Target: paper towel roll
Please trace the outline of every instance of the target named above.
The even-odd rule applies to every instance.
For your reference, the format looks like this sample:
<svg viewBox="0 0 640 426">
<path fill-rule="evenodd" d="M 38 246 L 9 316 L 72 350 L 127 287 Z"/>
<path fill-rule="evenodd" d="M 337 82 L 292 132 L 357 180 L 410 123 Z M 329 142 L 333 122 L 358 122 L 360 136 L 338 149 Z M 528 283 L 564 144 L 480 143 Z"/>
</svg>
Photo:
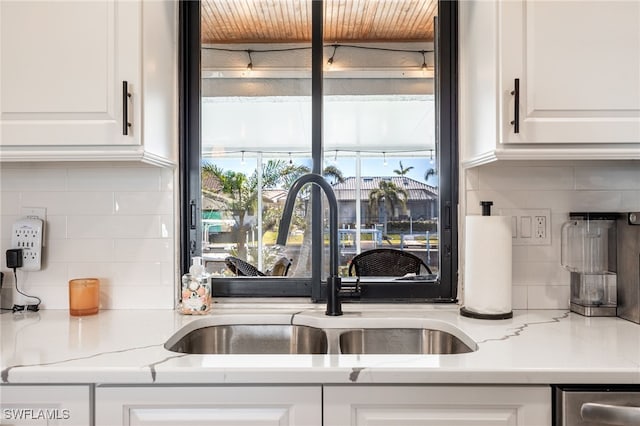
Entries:
<svg viewBox="0 0 640 426">
<path fill-rule="evenodd" d="M 512 311 L 512 243 L 511 218 L 504 216 L 466 216 L 466 227 L 464 283 L 464 311 L 487 316 L 499 316 L 510 315 Z"/>
</svg>

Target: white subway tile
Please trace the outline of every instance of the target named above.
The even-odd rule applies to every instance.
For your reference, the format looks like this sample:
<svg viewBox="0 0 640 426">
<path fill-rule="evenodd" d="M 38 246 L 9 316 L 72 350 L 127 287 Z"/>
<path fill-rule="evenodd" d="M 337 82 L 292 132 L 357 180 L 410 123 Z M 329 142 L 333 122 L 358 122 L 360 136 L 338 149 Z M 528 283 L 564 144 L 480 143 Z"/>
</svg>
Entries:
<svg viewBox="0 0 640 426">
<path fill-rule="evenodd" d="M 110 286 L 123 286 L 127 287 L 136 286 L 173 286 L 174 280 L 172 274 L 166 274 L 167 266 L 171 267 L 170 262 L 140 262 L 136 263 L 128 262 L 117 262 L 103 263 L 94 262 L 90 263 L 69 263 L 69 279 L 74 277 L 91 276 L 99 278 L 108 282 Z"/>
<path fill-rule="evenodd" d="M 69 177 L 68 186 L 70 191 L 105 191 L 109 190 L 118 191 L 159 191 L 161 179 L 158 168 L 144 167 L 137 168 L 125 167 L 97 167 L 93 168 L 77 168 L 69 169 L 68 173 Z"/>
<path fill-rule="evenodd" d="M 26 273 L 24 286 L 43 299 L 43 308 L 68 308 L 68 280 L 75 277 L 94 276 L 101 279 L 103 290 L 101 295 L 105 306 L 117 308 L 172 308 L 175 294 L 174 199 L 174 170 L 138 165 L 101 163 L 88 166 L 74 163 L 39 164 L 24 163 L 0 168 L 0 246 L 3 252 L 9 247 L 11 226 L 21 215 L 21 206 L 47 208 L 46 245 L 44 249 L 43 271 Z M 119 304 L 118 297 L 123 297 L 124 302 Z M 4 293 L 12 294 L 9 287 Z"/>
<path fill-rule="evenodd" d="M 551 285 L 569 285 L 569 273 L 560 264 L 559 258 L 551 262 L 514 262 L 512 266 L 513 282 L 519 285 L 536 285 L 540 286 Z"/>
<path fill-rule="evenodd" d="M 116 257 L 114 251 L 114 240 L 110 239 L 65 239 L 61 240 L 51 240 L 49 250 L 49 260 L 56 262 L 111 262 Z"/>
<path fill-rule="evenodd" d="M 0 172 L 1 192 L 26 191 L 62 191 L 66 190 L 67 175 L 65 169 L 55 168 L 31 168 L 27 167 L 15 169 L 1 167 Z"/>
<path fill-rule="evenodd" d="M 67 280 L 79 278 L 88 278 L 88 277 L 101 279 L 101 285 L 102 282 L 110 279 L 114 273 L 114 262 L 72 262 L 74 261 L 68 263 Z"/>
<path fill-rule="evenodd" d="M 19 215 L 2 215 L 0 218 L 0 238 L 9 240 L 11 237 L 12 225 L 22 217 Z"/>
<path fill-rule="evenodd" d="M 39 309 L 68 309 L 68 285 L 61 286 L 34 286 L 28 290 L 37 295 L 42 301 Z M 16 297 L 15 293 L 13 297 Z"/>
<path fill-rule="evenodd" d="M 622 208 L 622 191 L 587 191 L 579 190 L 568 193 L 567 195 L 570 205 L 569 211 L 617 211 Z"/>
<path fill-rule="evenodd" d="M 151 215 L 141 215 L 139 216 L 69 216 L 67 222 L 67 236 L 72 239 L 97 238 L 157 238 L 161 237 L 161 232 L 160 217 Z"/>
<path fill-rule="evenodd" d="M 114 227 L 112 235 L 115 238 L 141 238 L 145 239 L 162 237 L 162 233 L 161 220 L 160 216 L 154 215 L 126 216 L 120 216 L 118 215 L 111 218 Z"/>
<path fill-rule="evenodd" d="M 0 215 L 20 215 L 20 207 L 21 193 L 15 192 L 2 191 L 0 194 Z"/>
<path fill-rule="evenodd" d="M 166 239 L 114 239 L 115 253 L 115 260 L 126 262 L 173 262 L 173 241 Z"/>
<path fill-rule="evenodd" d="M 465 177 L 466 186 L 466 190 L 479 190 L 479 172 L 478 168 L 473 168 L 471 169 L 467 169 L 464 171 Z"/>
<path fill-rule="evenodd" d="M 630 163 L 622 162 L 613 166 L 593 166 L 588 164 L 584 166 L 579 166 L 575 168 L 576 180 L 576 189 L 607 190 L 637 190 L 640 183 L 640 162 L 632 162 Z"/>
<path fill-rule="evenodd" d="M 62 192 L 51 192 L 36 191 L 32 192 L 23 192 L 21 205 L 27 207 L 45 207 L 47 210 L 47 216 L 52 215 L 63 215 L 70 214 L 74 215 L 87 214 L 110 214 L 113 210 L 113 193 L 108 191 Z"/>
<path fill-rule="evenodd" d="M 161 177 L 161 191 L 164 191 L 173 193 L 175 185 L 174 183 L 176 178 L 177 172 L 178 169 L 164 168 L 160 169 Z"/>
<path fill-rule="evenodd" d="M 640 211 L 640 190 L 636 191 L 622 191 L 622 200 L 621 211 Z"/>
<path fill-rule="evenodd" d="M 42 269 L 39 271 L 31 271 L 27 273 L 18 271 L 18 278 L 20 286 L 25 283 L 24 289 L 28 289 L 33 286 L 58 286 L 61 284 L 66 284 L 67 270 L 67 264 L 64 262 L 53 262 L 46 260 L 46 251 L 42 264 Z"/>
<path fill-rule="evenodd" d="M 512 309 L 527 309 L 527 286 L 512 286 Z"/>
<path fill-rule="evenodd" d="M 173 194 L 170 192 L 116 192 L 115 197 L 114 210 L 116 214 L 172 214 L 173 210 Z"/>
<path fill-rule="evenodd" d="M 574 182 L 573 169 L 566 167 L 552 167 L 546 166 L 542 167 L 532 166 L 499 166 L 492 165 L 479 168 L 479 189 L 484 190 L 532 190 L 536 191 L 551 190 L 570 190 L 574 188 Z"/>
<path fill-rule="evenodd" d="M 138 287 L 132 286 L 114 286 L 105 288 L 105 296 L 101 300 L 101 305 L 103 309 L 171 309 L 175 308 L 174 295 L 174 291 L 172 287 L 168 286 L 142 286 Z"/>
<path fill-rule="evenodd" d="M 174 223 L 175 221 L 173 215 L 165 215 L 161 216 L 160 215 L 161 238 L 174 238 L 175 234 Z"/>
<path fill-rule="evenodd" d="M 568 309 L 570 294 L 569 285 L 565 286 L 528 286 L 527 291 L 528 309 Z"/>
<path fill-rule="evenodd" d="M 56 216 L 47 214 L 47 218 L 46 220 L 44 234 L 46 249 L 51 248 L 51 241 L 56 240 L 62 239 L 66 238 L 67 232 L 67 228 L 66 224 L 67 218 L 66 216 Z"/>
<path fill-rule="evenodd" d="M 512 248 L 512 256 L 514 264 L 519 263 L 535 262 L 539 263 L 550 262 L 554 262 L 560 259 L 560 247 L 555 245 L 541 246 L 534 246 L 514 245 Z"/>
</svg>

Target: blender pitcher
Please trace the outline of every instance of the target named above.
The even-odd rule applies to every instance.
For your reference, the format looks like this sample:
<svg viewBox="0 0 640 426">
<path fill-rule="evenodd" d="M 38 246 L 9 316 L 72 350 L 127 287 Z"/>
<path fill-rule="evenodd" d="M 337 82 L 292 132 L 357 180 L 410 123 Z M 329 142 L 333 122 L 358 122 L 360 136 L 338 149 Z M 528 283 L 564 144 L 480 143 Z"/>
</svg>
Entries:
<svg viewBox="0 0 640 426">
<path fill-rule="evenodd" d="M 616 219 L 619 213 L 570 213 L 570 220 L 562 225 L 561 244 L 561 265 L 570 272 L 570 290 L 571 294 L 570 307 L 571 311 L 587 316 L 616 316 Z"/>
</svg>

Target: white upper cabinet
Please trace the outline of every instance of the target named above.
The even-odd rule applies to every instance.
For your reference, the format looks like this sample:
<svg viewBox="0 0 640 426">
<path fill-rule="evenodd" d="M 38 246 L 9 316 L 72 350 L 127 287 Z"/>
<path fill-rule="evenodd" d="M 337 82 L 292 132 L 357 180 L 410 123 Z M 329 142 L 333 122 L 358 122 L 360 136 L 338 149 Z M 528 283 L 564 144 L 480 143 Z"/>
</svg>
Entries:
<svg viewBox="0 0 640 426">
<path fill-rule="evenodd" d="M 41 160 L 140 160 L 163 165 L 173 164 L 175 157 L 177 110 L 177 4 L 172 1 L 145 2 L 135 1 L 0 1 L 0 161 Z"/>
<path fill-rule="evenodd" d="M 461 96 L 460 121 L 463 162 L 473 165 L 501 158 L 511 159 L 640 158 L 640 1 L 550 1 L 546 0 L 478 1 L 460 2 L 460 82 Z M 519 90 L 514 89 L 518 80 Z"/>
</svg>

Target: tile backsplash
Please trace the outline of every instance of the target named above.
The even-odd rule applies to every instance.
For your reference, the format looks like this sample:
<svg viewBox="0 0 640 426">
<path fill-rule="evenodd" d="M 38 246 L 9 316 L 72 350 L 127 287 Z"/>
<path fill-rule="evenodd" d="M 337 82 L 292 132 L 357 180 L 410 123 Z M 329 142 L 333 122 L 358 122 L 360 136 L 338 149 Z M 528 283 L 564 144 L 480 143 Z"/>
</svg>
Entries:
<svg viewBox="0 0 640 426">
<path fill-rule="evenodd" d="M 568 213 L 572 211 L 640 211 L 640 161 L 587 161 L 521 162 L 510 161 L 490 164 L 466 170 L 464 174 L 465 205 L 462 210 L 464 215 L 476 215 L 481 213 L 480 200 L 490 200 L 494 201 L 493 211 L 497 213 L 502 208 L 546 208 L 551 209 L 551 245 L 541 246 L 513 246 L 513 309 L 524 309 L 567 308 L 569 298 L 569 273 L 560 266 L 560 232 L 562 224 L 568 219 Z"/>
<path fill-rule="evenodd" d="M 47 217 L 42 271 L 34 272 L 18 271 L 18 285 L 23 292 L 42 298 L 42 308 L 68 308 L 67 281 L 72 278 L 96 277 L 101 279 L 101 308 L 123 309 L 128 308 L 150 309 L 155 308 L 172 308 L 175 300 L 175 277 L 174 170 L 136 164 L 112 163 L 5 163 L 0 166 L 0 245 L 2 256 L 0 269 L 5 275 L 2 297 L 2 307 L 9 307 L 14 303 L 23 303 L 24 299 L 15 292 L 13 272 L 7 269 L 4 254 L 10 246 L 10 235 L 12 224 L 21 217 L 22 207 L 45 207 Z"/>
<path fill-rule="evenodd" d="M 70 278 L 94 276 L 101 279 L 101 302 L 103 308 L 123 309 L 128 308 L 172 308 L 175 300 L 176 259 L 174 170 L 136 164 L 110 163 L 5 163 L 0 166 L 0 247 L 2 256 L 0 268 L 6 275 L 1 300 L 4 307 L 23 302 L 14 290 L 13 272 L 7 269 L 4 254 L 10 243 L 10 233 L 13 222 L 21 217 L 21 207 L 46 207 L 47 213 L 43 269 L 37 272 L 18 272 L 19 287 L 27 293 L 41 297 L 44 308 L 68 308 L 67 283 Z M 495 213 L 502 208 L 551 208 L 551 246 L 513 246 L 513 305 L 515 309 L 566 308 L 569 296 L 569 275 L 560 265 L 560 228 L 570 211 L 640 211 L 640 161 L 524 162 L 508 161 L 481 166 L 464 171 L 463 214 L 480 214 L 480 200 L 493 200 Z"/>
</svg>

